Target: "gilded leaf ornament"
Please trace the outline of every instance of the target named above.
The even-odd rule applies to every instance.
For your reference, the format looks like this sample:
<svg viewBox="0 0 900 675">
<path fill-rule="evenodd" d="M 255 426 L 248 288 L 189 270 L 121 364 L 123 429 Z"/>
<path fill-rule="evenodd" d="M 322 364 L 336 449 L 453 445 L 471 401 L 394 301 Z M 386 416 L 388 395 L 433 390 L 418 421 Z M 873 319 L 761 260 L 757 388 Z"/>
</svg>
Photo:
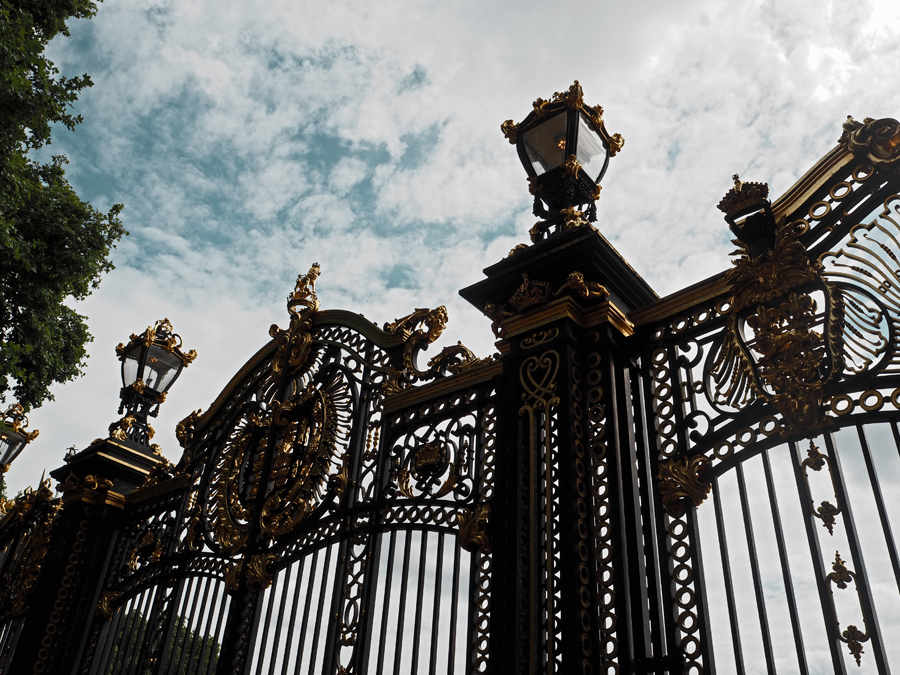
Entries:
<svg viewBox="0 0 900 675">
<path fill-rule="evenodd" d="M 692 457 L 675 458 L 660 462 L 657 478 L 663 506 L 667 513 L 674 518 L 678 518 L 684 515 L 688 504 L 694 507 L 698 506 L 706 499 L 712 486 L 704 478 L 703 474 L 711 467 L 710 459 L 703 455 L 697 455 Z"/>
<path fill-rule="evenodd" d="M 487 533 L 487 526 L 489 519 L 490 508 L 488 504 L 476 504 L 470 508 L 462 509 L 457 515 L 459 531 L 459 544 L 463 549 L 471 552 L 480 551 L 485 554 L 491 552 L 491 543 Z"/>
</svg>

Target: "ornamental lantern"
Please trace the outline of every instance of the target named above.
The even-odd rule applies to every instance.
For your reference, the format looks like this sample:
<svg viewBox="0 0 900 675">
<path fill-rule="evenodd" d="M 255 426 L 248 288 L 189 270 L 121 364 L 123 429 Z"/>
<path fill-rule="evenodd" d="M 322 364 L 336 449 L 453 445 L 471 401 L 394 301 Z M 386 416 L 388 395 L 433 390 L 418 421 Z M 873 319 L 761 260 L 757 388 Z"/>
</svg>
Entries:
<svg viewBox="0 0 900 675">
<path fill-rule="evenodd" d="M 570 89 L 563 93 L 556 92 L 550 102 L 539 98 L 533 103 L 533 110 L 519 125 L 508 119 L 500 127 L 509 142 L 516 145 L 519 157 L 529 177 L 530 192 L 534 195 L 534 215 L 545 219 L 532 230 L 532 241 L 540 241 L 554 224 L 558 231 L 584 216 L 591 222 L 596 220 L 595 200 L 600 196 L 600 183 L 609 161 L 625 144 L 621 134 L 610 135 L 604 126 L 602 106 L 589 107 L 584 104 L 581 86 L 576 80 Z M 584 214 L 578 209 L 584 205 L 588 207 Z"/>
<path fill-rule="evenodd" d="M 146 446 L 154 432 L 147 422 L 148 416 L 157 417 L 160 404 L 164 401 L 167 393 L 179 376 L 183 368 L 191 363 L 196 357 L 196 351 L 183 352 L 180 336 L 173 333 L 173 327 L 167 318 L 157 322 L 141 334 L 132 334 L 128 344 L 119 344 L 115 350 L 122 364 L 121 373 L 123 386 L 120 393 L 121 401 L 119 414 L 128 411 L 124 418 L 111 426 L 111 435 L 122 440 L 126 438 Z"/>
<path fill-rule="evenodd" d="M 27 444 L 39 436 L 38 430 L 27 431 L 28 420 L 24 413 L 23 405 L 15 402 L 4 414 L 2 423 L 4 428 L 0 428 L 0 477 L 7 472 L 11 464 L 19 455 Z"/>
</svg>

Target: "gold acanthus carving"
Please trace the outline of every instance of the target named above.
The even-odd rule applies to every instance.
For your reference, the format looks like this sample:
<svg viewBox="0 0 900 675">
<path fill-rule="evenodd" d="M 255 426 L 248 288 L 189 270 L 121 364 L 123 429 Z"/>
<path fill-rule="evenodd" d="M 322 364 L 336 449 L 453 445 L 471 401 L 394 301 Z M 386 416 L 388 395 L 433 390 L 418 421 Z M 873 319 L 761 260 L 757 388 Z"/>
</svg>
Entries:
<svg viewBox="0 0 900 675">
<path fill-rule="evenodd" d="M 703 455 L 697 455 L 692 457 L 676 458 L 660 462 L 657 478 L 663 506 L 667 513 L 674 518 L 678 518 L 684 515 L 687 503 L 695 507 L 700 505 L 707 497 L 712 486 L 705 480 L 703 475 L 711 466 L 710 459 Z"/>
<path fill-rule="evenodd" d="M 70 472 L 69 476 L 61 483 L 57 485 L 57 490 L 65 494 L 82 489 L 93 491 L 109 491 L 113 486 L 113 482 L 109 479 L 89 474 L 81 478 Z"/>
<path fill-rule="evenodd" d="M 315 262 L 306 274 L 298 276 L 294 291 L 287 297 L 287 308 L 290 318 L 289 328 L 281 330 L 275 323 L 270 327 L 269 334 L 276 342 L 276 350 L 272 363 L 272 371 L 277 374 L 284 371 L 292 372 L 304 364 L 309 354 L 312 343 L 312 331 L 313 316 L 321 307 L 315 291 L 315 283 L 320 273 L 320 266 Z"/>
<path fill-rule="evenodd" d="M 105 621 L 111 620 L 115 614 L 116 609 L 115 605 L 120 595 L 114 591 L 103 591 L 97 605 L 96 610 Z"/>
<path fill-rule="evenodd" d="M 182 448 L 186 448 L 193 436 L 194 429 L 198 420 L 202 417 L 203 413 L 202 408 L 192 412 L 178 423 L 175 430 L 176 438 Z"/>
<path fill-rule="evenodd" d="M 459 530 L 458 538 L 460 546 L 465 550 L 472 552 L 479 551 L 487 555 L 491 550 L 491 542 L 486 530 L 489 520 L 489 512 L 490 508 L 488 504 L 476 504 L 469 508 L 462 509 L 457 515 L 457 519 Z"/>
<path fill-rule="evenodd" d="M 846 147 L 857 156 L 864 158 L 876 166 L 881 166 L 892 168 L 900 166 L 900 122 L 890 118 L 875 119 L 867 117 L 861 123 L 855 120 L 849 115 L 843 125 L 843 132 L 838 142 Z"/>
<path fill-rule="evenodd" d="M 491 357 L 480 359 L 460 342 L 445 348 L 427 362 L 427 371 L 417 367 L 416 363 L 418 352 L 425 350 L 441 336 L 447 324 L 448 318 L 446 307 L 440 306 L 435 309 L 418 308 L 411 314 L 384 324 L 384 330 L 392 335 L 401 337 L 405 341 L 402 354 L 403 362 L 403 371 L 392 368 L 382 388 L 386 395 L 396 394 L 418 381 L 427 381 L 448 373 L 457 374 L 471 368 L 492 362 Z"/>
<path fill-rule="evenodd" d="M 274 576 L 271 571 L 271 567 L 277 559 L 275 554 L 269 553 L 260 553 L 250 557 L 246 565 L 247 583 L 252 588 L 266 589 L 270 587 L 273 581 Z"/>
</svg>

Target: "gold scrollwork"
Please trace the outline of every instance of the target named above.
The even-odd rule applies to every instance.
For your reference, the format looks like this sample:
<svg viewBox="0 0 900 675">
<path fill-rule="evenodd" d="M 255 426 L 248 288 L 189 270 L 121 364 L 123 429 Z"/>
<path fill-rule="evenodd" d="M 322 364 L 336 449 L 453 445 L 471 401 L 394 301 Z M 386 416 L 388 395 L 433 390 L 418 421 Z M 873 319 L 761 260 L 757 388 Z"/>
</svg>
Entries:
<svg viewBox="0 0 900 675">
<path fill-rule="evenodd" d="M 320 306 L 315 289 L 315 283 L 320 273 L 319 263 L 314 263 L 307 274 L 298 276 L 294 291 L 287 297 L 287 309 L 290 316 L 290 323 L 288 329 L 281 329 L 274 323 L 270 328 L 269 333 L 274 339 L 277 346 L 272 363 L 272 371 L 277 374 L 284 371 L 291 372 L 303 365 L 308 357 L 312 342 L 312 317 L 318 311 Z"/>
<path fill-rule="evenodd" d="M 553 350 L 549 350 L 538 356 L 531 356 L 521 364 L 519 377 L 523 391 L 521 395 L 523 402 L 523 406 L 519 412 L 521 416 L 527 410 L 536 411 L 541 411 L 559 404 L 559 399 L 556 395 L 557 385 L 555 381 L 559 368 L 559 354 Z"/>
<path fill-rule="evenodd" d="M 427 381 L 446 373 L 457 374 L 465 370 L 492 362 L 491 358 L 480 359 L 460 342 L 444 348 L 441 352 L 427 362 L 427 370 L 419 369 L 416 365 L 416 357 L 420 350 L 424 350 L 441 336 L 446 326 L 448 318 L 446 307 L 440 306 L 433 310 L 426 308 L 417 308 L 413 313 L 385 324 L 383 329 L 388 333 L 401 336 L 404 341 L 403 356 L 403 370 L 391 369 L 382 388 L 386 395 L 395 394 L 417 381 Z"/>
<path fill-rule="evenodd" d="M 459 531 L 458 537 L 460 546 L 465 550 L 472 552 L 479 551 L 486 554 L 491 552 L 491 543 L 486 530 L 489 519 L 489 512 L 490 508 L 488 504 L 476 504 L 471 508 L 462 509 L 457 515 Z"/>
<path fill-rule="evenodd" d="M 191 440 L 196 423 L 202 417 L 203 413 L 202 408 L 192 412 L 178 423 L 175 430 L 176 438 L 182 448 L 186 448 Z"/>
<path fill-rule="evenodd" d="M 272 553 L 260 553 L 250 557 L 246 567 L 247 571 L 247 582 L 249 586 L 264 589 L 269 588 L 273 582 L 274 576 L 270 569 L 276 560 L 276 555 Z"/>
<path fill-rule="evenodd" d="M 825 385 L 842 367 L 842 336 L 843 308 L 839 295 L 824 276 L 822 263 L 811 259 L 799 238 L 803 232 L 789 224 L 776 224 L 770 249 L 753 255 L 750 243 L 737 239 L 738 257 L 725 279 L 732 288 L 724 337 L 711 365 L 710 374 L 717 401 L 741 409 L 760 396 L 770 403 L 784 416 L 782 435 L 825 428 L 831 423 L 823 407 Z M 765 203 L 769 187 L 760 183 L 743 183 L 735 175 L 735 184 L 718 207 L 731 216 L 752 206 Z M 826 305 L 820 312 L 813 293 L 820 293 Z"/>
<path fill-rule="evenodd" d="M 96 610 L 105 621 L 110 621 L 115 614 L 116 609 L 115 604 L 119 597 L 118 593 L 114 591 L 103 591 L 97 605 Z"/>
<path fill-rule="evenodd" d="M 846 145 L 849 150 L 855 154 L 863 157 L 876 166 L 894 167 L 900 163 L 900 122 L 890 118 L 875 119 L 867 117 L 861 123 L 848 116 L 843 125 L 843 132 L 839 140 L 839 144 Z"/>
<path fill-rule="evenodd" d="M 840 632 L 840 626 L 832 594 L 832 611 L 836 627 L 840 634 L 840 639 L 848 645 L 848 650 L 856 661 L 858 666 L 861 665 L 861 656 L 864 652 L 862 644 L 870 639 L 864 615 L 862 619 L 864 631 L 859 630 L 856 625 L 848 625 L 844 631 Z M 847 568 L 845 563 L 836 550 L 835 561 L 832 566 L 832 572 L 827 575 L 826 580 L 841 590 L 846 589 L 851 581 L 856 585 L 856 574 Z M 859 591 L 857 586 L 856 590 L 858 595 Z"/>
<path fill-rule="evenodd" d="M 697 455 L 692 457 L 676 458 L 660 462 L 657 478 L 663 506 L 667 513 L 674 518 L 678 518 L 685 514 L 686 501 L 695 507 L 700 505 L 707 497 L 711 488 L 711 484 L 705 481 L 703 475 L 711 466 L 710 459 L 703 455 Z"/>
<path fill-rule="evenodd" d="M 535 348 L 540 345 L 553 340 L 559 336 L 559 328 L 550 328 L 552 329 L 538 331 L 530 336 L 523 339 L 520 344 L 523 350 L 527 350 Z"/>
</svg>

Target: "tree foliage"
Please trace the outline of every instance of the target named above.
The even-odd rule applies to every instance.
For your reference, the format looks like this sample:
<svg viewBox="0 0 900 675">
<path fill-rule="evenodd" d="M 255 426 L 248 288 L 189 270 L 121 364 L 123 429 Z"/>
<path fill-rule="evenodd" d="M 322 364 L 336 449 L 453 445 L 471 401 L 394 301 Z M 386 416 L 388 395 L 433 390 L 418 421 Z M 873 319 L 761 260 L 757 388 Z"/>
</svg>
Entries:
<svg viewBox="0 0 900 675">
<path fill-rule="evenodd" d="M 63 156 L 54 157 L 47 164 L 36 161 L 28 154 L 50 143 L 52 125 L 63 125 L 71 130 L 82 120 L 70 110 L 80 91 L 92 84 L 88 75 L 71 78 L 62 77 L 52 62 L 44 56 L 44 49 L 55 35 L 69 36 L 66 21 L 70 18 L 91 18 L 96 12 L 96 2 L 85 0 L 0 0 L 0 397 L 12 390 L 16 399 L 28 410 L 51 398 L 49 385 L 69 381 L 83 372 L 87 344 L 91 338 L 84 318 L 65 303 L 71 299 L 82 300 L 96 288 L 103 273 L 111 270 L 110 250 L 125 232 L 119 220 L 120 204 L 104 215 L 79 198 L 65 178 Z"/>
</svg>

